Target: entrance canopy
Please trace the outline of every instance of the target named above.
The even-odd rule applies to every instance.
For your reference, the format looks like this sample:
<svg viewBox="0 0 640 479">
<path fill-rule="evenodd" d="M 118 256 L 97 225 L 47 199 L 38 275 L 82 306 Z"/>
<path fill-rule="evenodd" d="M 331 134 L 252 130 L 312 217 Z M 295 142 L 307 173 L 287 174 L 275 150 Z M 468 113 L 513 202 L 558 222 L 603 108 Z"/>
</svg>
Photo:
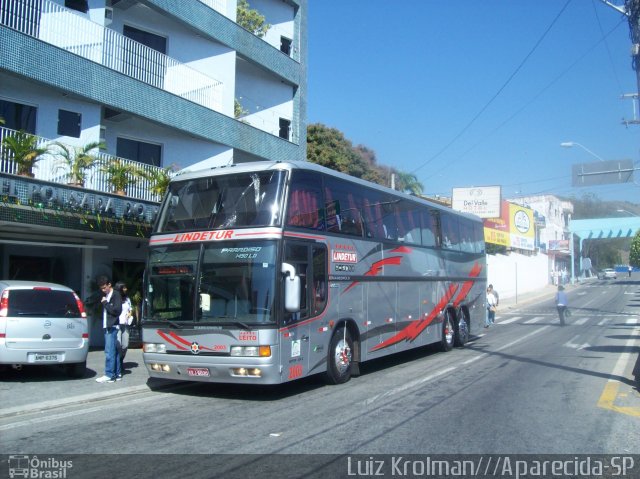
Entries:
<svg viewBox="0 0 640 479">
<path fill-rule="evenodd" d="M 574 256 L 573 235 L 577 236 L 580 240 L 579 245 L 579 252 L 581 257 L 583 241 L 587 239 L 602 239 L 625 238 L 633 237 L 640 228 L 640 217 L 635 216 L 633 217 L 627 217 L 605 218 L 577 220 L 571 220 L 569 223 L 569 231 L 571 234 L 570 242 L 571 260 L 571 271 L 572 283 L 575 279 L 574 268 Z"/>
</svg>

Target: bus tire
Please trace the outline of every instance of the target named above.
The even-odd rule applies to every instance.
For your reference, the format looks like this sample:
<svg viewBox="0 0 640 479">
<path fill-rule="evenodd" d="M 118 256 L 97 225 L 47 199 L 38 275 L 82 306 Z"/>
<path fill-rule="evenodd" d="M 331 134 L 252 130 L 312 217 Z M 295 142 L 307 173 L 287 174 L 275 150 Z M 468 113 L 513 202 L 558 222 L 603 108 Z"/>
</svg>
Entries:
<svg viewBox="0 0 640 479">
<path fill-rule="evenodd" d="M 455 324 L 454 346 L 459 347 L 464 347 L 468 341 L 470 333 L 469 330 L 469 324 L 467 320 L 466 315 L 461 311 L 459 320 Z"/>
<path fill-rule="evenodd" d="M 353 341 L 346 326 L 343 325 L 335 331 L 331 339 L 328 352 L 327 361 L 326 381 L 330 384 L 340 384 L 345 383 L 351 379 L 353 355 Z"/>
<path fill-rule="evenodd" d="M 444 352 L 450 351 L 453 347 L 454 343 L 455 329 L 455 322 L 450 311 L 446 310 L 444 313 L 442 324 L 442 335 L 440 345 L 440 349 Z"/>
</svg>

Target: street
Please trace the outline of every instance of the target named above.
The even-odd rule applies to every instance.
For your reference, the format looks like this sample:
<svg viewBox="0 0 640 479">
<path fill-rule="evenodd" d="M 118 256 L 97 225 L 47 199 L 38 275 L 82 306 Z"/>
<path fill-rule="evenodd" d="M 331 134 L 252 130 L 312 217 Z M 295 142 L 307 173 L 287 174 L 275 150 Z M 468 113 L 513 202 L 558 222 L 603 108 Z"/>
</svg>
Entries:
<svg viewBox="0 0 640 479">
<path fill-rule="evenodd" d="M 496 325 L 482 331 L 466 348 L 444 353 L 425 348 L 363 364 L 362 375 L 341 386 L 327 386 L 315 377 L 276 387 L 249 387 L 197 383 L 125 385 L 128 379 L 112 386 L 95 384 L 94 377 L 78 380 L 92 390 L 83 400 L 20 411 L 20 391 L 48 399 L 47 387 L 73 389 L 75 380 L 58 380 L 52 385 L 40 374 L 30 383 L 29 371 L 9 371 L 0 395 L 5 411 L 0 416 L 2 454 L 432 454 L 640 454 L 640 393 L 634 388 L 631 372 L 640 350 L 640 280 L 625 277 L 617 280 L 595 281 L 567 288 L 571 313 L 566 326 L 560 327 L 552 295 L 525 304 L 499 308 Z M 121 387 L 110 391 L 110 397 L 99 396 L 110 387 Z M 135 374 L 146 373 L 140 360 Z"/>
</svg>

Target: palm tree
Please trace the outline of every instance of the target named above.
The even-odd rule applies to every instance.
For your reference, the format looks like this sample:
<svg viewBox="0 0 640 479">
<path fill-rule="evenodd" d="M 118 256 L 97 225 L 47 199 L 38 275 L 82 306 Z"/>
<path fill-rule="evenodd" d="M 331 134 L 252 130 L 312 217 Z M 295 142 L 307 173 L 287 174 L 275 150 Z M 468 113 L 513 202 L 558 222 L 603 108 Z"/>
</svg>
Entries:
<svg viewBox="0 0 640 479">
<path fill-rule="evenodd" d="M 53 143 L 62 150 L 58 154 L 69 169 L 68 177 L 71 184 L 75 184 L 83 187 L 86 179 L 87 172 L 90 168 L 97 164 L 99 160 L 97 156 L 90 152 L 97 148 L 101 149 L 107 146 L 102 142 L 93 141 L 81 147 L 72 147 L 59 142 Z"/>
<path fill-rule="evenodd" d="M 103 163 L 100 170 L 107 175 L 107 180 L 112 187 L 114 193 L 122 195 L 126 194 L 127 188 L 129 185 L 133 185 L 137 183 L 138 179 L 142 176 L 141 171 L 137 166 L 132 163 L 126 162 L 119 158 L 108 160 Z"/>
<path fill-rule="evenodd" d="M 17 166 L 17 175 L 34 177 L 32 170 L 35 163 L 41 159 L 41 156 L 50 152 L 50 147 L 47 145 L 39 145 L 39 138 L 24 131 L 20 130 L 14 134 L 5 137 L 2 142 L 3 148 L 3 155 L 5 160 L 13 161 Z"/>
<path fill-rule="evenodd" d="M 149 191 L 160 198 L 163 197 L 168 187 L 174 172 L 177 170 L 174 164 L 160 169 L 156 168 L 151 168 L 147 170 L 140 170 L 140 176 L 150 182 Z"/>
<path fill-rule="evenodd" d="M 400 172 L 396 172 L 396 188 L 400 191 L 416 195 L 421 195 L 423 191 L 423 185 L 420 183 L 415 174 Z"/>
</svg>

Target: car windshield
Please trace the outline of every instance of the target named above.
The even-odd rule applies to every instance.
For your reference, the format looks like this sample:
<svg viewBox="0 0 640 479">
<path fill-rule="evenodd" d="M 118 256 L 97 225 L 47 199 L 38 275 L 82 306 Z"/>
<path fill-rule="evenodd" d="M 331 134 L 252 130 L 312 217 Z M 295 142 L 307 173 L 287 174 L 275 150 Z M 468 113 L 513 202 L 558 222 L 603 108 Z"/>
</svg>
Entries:
<svg viewBox="0 0 640 479">
<path fill-rule="evenodd" d="M 145 319 L 173 322 L 222 323 L 267 323 L 273 321 L 273 308 L 276 273 L 275 263 L 276 255 L 275 242 L 260 241 L 256 242 L 235 242 L 156 247 L 151 250 L 145 302 Z"/>
</svg>

